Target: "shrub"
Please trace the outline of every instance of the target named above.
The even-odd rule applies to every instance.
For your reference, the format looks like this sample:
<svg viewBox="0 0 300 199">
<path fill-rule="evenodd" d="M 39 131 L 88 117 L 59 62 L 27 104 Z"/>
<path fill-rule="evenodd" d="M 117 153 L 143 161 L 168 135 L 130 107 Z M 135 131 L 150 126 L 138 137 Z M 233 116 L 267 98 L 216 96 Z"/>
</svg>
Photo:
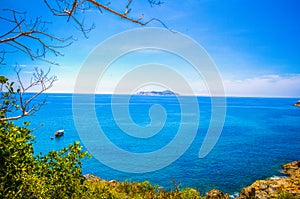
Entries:
<svg viewBox="0 0 300 199">
<path fill-rule="evenodd" d="M 59 151 L 52 151 L 45 155 L 34 156 L 33 143 L 33 137 L 27 127 L 28 123 L 26 123 L 21 127 L 19 127 L 10 122 L 0 122 L 0 198 L 74 198 L 86 190 L 84 183 L 85 179 L 82 175 L 81 164 L 82 164 L 81 160 L 88 155 L 87 152 L 82 151 L 82 148 L 78 142 L 70 144 L 68 148 L 64 148 Z"/>
</svg>

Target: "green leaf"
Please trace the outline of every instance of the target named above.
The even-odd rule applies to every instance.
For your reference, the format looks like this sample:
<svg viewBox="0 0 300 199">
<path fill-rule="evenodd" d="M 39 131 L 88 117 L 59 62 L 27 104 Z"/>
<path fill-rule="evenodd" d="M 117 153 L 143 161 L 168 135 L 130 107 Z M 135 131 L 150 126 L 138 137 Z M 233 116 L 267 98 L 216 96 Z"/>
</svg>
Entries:
<svg viewBox="0 0 300 199">
<path fill-rule="evenodd" d="M 8 80 L 5 76 L 0 76 L 0 82 L 1 84 L 5 84 Z"/>
</svg>

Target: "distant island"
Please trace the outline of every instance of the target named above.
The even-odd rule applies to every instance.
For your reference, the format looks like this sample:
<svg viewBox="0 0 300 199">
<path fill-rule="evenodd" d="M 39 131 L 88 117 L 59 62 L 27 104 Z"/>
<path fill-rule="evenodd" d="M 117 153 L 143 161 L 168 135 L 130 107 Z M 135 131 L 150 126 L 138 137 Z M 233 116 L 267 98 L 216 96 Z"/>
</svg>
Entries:
<svg viewBox="0 0 300 199">
<path fill-rule="evenodd" d="M 163 91 L 141 91 L 135 94 L 137 95 L 152 96 L 175 96 L 180 95 L 169 90 L 165 90 Z"/>
</svg>

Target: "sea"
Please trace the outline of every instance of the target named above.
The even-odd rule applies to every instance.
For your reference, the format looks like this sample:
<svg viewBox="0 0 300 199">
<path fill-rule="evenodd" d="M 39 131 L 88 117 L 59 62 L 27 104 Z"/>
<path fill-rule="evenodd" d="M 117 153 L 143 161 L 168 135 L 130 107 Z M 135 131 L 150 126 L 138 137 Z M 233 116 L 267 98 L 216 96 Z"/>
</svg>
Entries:
<svg viewBox="0 0 300 199">
<path fill-rule="evenodd" d="M 224 124 L 213 148 L 205 157 L 199 157 L 199 151 L 209 128 L 215 128 L 212 123 L 213 97 L 196 97 L 197 109 L 186 121 L 182 121 L 182 106 L 189 106 L 191 96 L 184 97 L 182 102 L 175 96 L 158 96 L 94 95 L 92 105 L 99 128 L 89 128 L 95 125 L 89 110 L 84 108 L 84 103 L 91 103 L 91 101 L 84 102 L 85 96 L 81 96 L 83 106 L 74 106 L 74 99 L 72 94 L 42 94 L 36 102 L 46 99 L 46 104 L 33 116 L 22 119 L 31 122 L 30 128 L 34 129 L 35 141 L 34 146 L 35 152 L 45 154 L 52 150 L 59 150 L 79 140 L 85 150 L 92 149 L 93 158 L 84 158 L 82 168 L 83 174 L 92 174 L 106 180 L 135 181 L 141 182 L 146 180 L 165 189 L 174 189 L 174 183 L 181 188 L 190 187 L 197 189 L 200 193 L 204 193 L 214 188 L 219 189 L 232 195 L 240 192 L 242 188 L 251 184 L 258 179 L 265 179 L 276 176 L 282 176 L 281 169 L 282 164 L 300 159 L 300 108 L 293 106 L 298 99 L 290 98 L 226 97 L 226 110 Z M 169 158 L 173 154 L 162 154 L 169 144 L 180 134 L 184 137 L 193 134 L 192 138 L 183 152 L 175 157 L 167 164 L 154 167 L 160 164 L 161 158 L 149 161 L 145 158 L 147 165 L 140 169 L 130 171 L 130 168 L 141 166 L 138 161 L 130 160 L 131 154 L 149 154 L 159 150 L 158 156 Z M 133 125 L 146 129 L 156 125 L 156 121 L 162 126 L 154 130 L 150 135 L 137 136 L 138 132 L 128 133 Z M 124 151 L 124 160 L 119 156 L 118 152 L 102 144 L 108 140 L 115 146 Z M 101 154 L 106 154 L 106 159 L 110 158 L 112 163 L 117 160 L 118 164 L 115 168 L 100 158 Z M 159 105 L 162 121 L 159 116 L 153 119 L 152 108 Z M 52 139 L 55 131 L 62 129 L 66 132 L 62 137 Z M 128 111 L 129 115 L 120 113 L 117 120 L 113 110 Z M 183 147 L 185 139 L 181 138 L 183 146 L 179 141 L 173 150 L 179 150 Z M 78 127 L 75 121 L 82 118 L 86 124 Z M 96 136 L 100 133 L 105 134 L 105 139 L 101 140 Z M 86 127 L 85 137 L 79 132 L 79 128 L 84 131 Z M 115 98 L 121 99 L 117 104 L 113 99 Z M 83 107 L 79 112 L 73 109 Z M 124 122 L 129 127 L 124 129 Z M 84 142 L 88 140 L 95 140 L 92 142 Z"/>
</svg>

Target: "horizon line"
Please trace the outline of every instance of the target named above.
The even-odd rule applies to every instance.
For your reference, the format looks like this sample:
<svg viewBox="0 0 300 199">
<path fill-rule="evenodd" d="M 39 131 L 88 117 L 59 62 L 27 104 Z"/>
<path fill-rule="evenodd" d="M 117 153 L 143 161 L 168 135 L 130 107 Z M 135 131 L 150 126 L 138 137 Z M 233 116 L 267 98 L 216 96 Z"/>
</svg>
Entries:
<svg viewBox="0 0 300 199">
<path fill-rule="evenodd" d="M 201 94 L 187 95 L 181 95 L 183 94 L 175 95 L 156 95 L 158 96 L 152 95 L 142 95 L 127 93 L 82 93 L 66 92 L 62 92 L 58 91 L 54 92 L 49 91 L 51 92 L 43 92 L 43 94 L 69 94 L 88 95 L 128 95 L 135 95 L 139 96 L 158 97 L 164 97 L 177 96 L 190 97 L 194 96 L 199 97 L 216 97 L 235 98 L 283 98 L 296 99 L 300 99 L 300 95 L 299 97 L 295 96 L 264 96 L 246 95 L 226 95 L 226 93 L 223 97 L 223 95 L 213 95 L 215 96 Z M 31 92 L 26 92 L 29 93 L 36 93 L 33 91 Z"/>
</svg>

